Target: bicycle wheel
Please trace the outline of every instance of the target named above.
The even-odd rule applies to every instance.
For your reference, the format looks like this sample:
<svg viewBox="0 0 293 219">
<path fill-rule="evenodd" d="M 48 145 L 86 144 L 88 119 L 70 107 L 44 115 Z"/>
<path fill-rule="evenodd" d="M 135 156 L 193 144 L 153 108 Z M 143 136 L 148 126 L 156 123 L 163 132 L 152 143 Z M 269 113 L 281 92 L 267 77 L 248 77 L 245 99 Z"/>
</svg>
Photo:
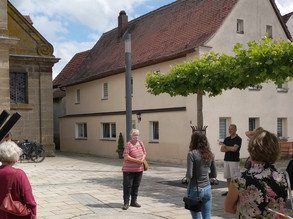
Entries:
<svg viewBox="0 0 293 219">
<path fill-rule="evenodd" d="M 32 161 L 37 163 L 42 162 L 45 158 L 45 152 L 43 148 L 39 148 L 37 151 L 33 151 L 32 154 L 31 159 Z"/>
</svg>

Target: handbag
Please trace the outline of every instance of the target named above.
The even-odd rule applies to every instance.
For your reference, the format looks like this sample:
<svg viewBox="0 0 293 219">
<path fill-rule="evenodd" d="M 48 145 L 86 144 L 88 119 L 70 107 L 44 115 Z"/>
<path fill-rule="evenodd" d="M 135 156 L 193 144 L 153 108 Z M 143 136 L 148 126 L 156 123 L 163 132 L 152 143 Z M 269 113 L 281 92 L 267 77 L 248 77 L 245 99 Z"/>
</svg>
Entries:
<svg viewBox="0 0 293 219">
<path fill-rule="evenodd" d="M 143 161 L 144 167 L 144 171 L 148 170 L 149 166 L 147 161 L 145 160 Z"/>
<path fill-rule="evenodd" d="M 203 203 L 201 198 L 199 197 L 198 184 L 197 177 L 196 180 L 197 196 L 196 198 L 189 197 L 190 193 L 190 189 L 189 192 L 188 196 L 183 198 L 183 200 L 185 204 L 185 209 L 187 209 L 194 212 L 201 212 L 202 206 Z"/>
<path fill-rule="evenodd" d="M 200 212 L 202 207 L 202 200 L 199 198 L 184 197 L 183 200 L 185 203 L 185 209 L 187 209 L 191 211 L 198 212 Z"/>
<path fill-rule="evenodd" d="M 28 209 L 27 209 L 26 205 L 25 205 L 18 201 L 13 201 L 11 194 L 12 182 L 13 184 L 15 173 L 16 173 L 16 169 L 15 169 L 13 174 L 10 178 L 8 192 L 2 202 L 0 209 L 11 214 L 13 214 L 17 216 L 26 216 L 30 214 L 32 210 Z"/>
<path fill-rule="evenodd" d="M 149 167 L 148 163 L 145 158 L 143 162 L 144 167 L 144 171 L 147 171 Z M 140 141 L 139 142 L 139 143 L 143 151 L 145 152 L 145 151 Z"/>
</svg>

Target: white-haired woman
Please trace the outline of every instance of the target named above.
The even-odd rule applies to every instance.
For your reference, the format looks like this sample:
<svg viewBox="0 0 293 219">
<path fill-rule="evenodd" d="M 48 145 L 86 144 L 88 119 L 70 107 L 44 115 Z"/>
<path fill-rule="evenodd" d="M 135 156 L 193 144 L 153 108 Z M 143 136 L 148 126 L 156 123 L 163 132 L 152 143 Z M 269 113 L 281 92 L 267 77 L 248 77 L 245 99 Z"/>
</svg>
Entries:
<svg viewBox="0 0 293 219">
<path fill-rule="evenodd" d="M 5 197 L 8 192 L 9 183 L 12 178 L 13 180 L 11 190 L 11 196 L 14 201 L 19 201 L 24 204 L 25 204 L 28 209 L 30 209 L 30 214 L 26 216 L 17 216 L 6 212 L 0 209 L 0 219 L 36 219 L 36 203 L 32 192 L 32 188 L 29 181 L 27 176 L 23 170 L 14 168 L 13 165 L 18 161 L 20 156 L 22 152 L 21 148 L 16 145 L 13 141 L 8 140 L 1 143 L 0 146 L 0 161 L 2 162 L 2 166 L 0 166 L 0 203 L 2 203 Z"/>
<path fill-rule="evenodd" d="M 145 148 L 143 142 L 139 140 L 139 130 L 133 128 L 130 133 L 131 139 L 126 145 L 123 153 L 124 159 L 122 170 L 123 172 L 123 194 L 124 204 L 122 208 L 123 210 L 127 210 L 129 207 L 130 195 L 131 197 L 131 201 L 130 206 L 137 207 L 142 207 L 137 202 L 138 192 L 143 173 L 144 169 L 143 162 L 146 156 Z"/>
</svg>

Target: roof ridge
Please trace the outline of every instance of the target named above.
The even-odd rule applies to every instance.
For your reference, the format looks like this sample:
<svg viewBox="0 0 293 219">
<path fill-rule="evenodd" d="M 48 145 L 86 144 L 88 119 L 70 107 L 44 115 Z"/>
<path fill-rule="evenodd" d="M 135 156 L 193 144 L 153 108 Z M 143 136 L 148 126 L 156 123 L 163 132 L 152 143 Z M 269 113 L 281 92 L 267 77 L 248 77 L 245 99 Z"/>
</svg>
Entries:
<svg viewBox="0 0 293 219">
<path fill-rule="evenodd" d="M 127 25 L 134 23 L 142 19 L 143 19 L 151 14 L 152 14 L 160 10 L 165 10 L 170 7 L 176 4 L 179 4 L 179 2 L 189 1 L 187 0 L 175 0 L 175 1 L 168 4 L 160 7 L 140 16 L 133 19 L 129 21 L 128 21 Z M 101 36 L 102 37 L 103 35 L 107 35 L 113 31 L 116 31 L 118 28 L 118 26 L 117 26 L 112 29 L 108 31 L 103 33 Z"/>
</svg>

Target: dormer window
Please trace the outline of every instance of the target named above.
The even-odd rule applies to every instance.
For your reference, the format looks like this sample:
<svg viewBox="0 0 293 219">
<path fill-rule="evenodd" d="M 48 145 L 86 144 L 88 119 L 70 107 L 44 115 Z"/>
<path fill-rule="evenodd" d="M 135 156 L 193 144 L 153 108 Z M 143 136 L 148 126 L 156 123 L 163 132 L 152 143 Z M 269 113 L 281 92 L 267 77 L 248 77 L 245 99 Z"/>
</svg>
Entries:
<svg viewBox="0 0 293 219">
<path fill-rule="evenodd" d="M 241 19 L 237 19 L 237 31 L 236 32 L 240 34 L 244 34 L 244 21 Z"/>
<path fill-rule="evenodd" d="M 270 25 L 266 25 L 266 29 L 267 37 L 272 39 L 273 37 L 272 30 L 272 26 Z"/>
</svg>

